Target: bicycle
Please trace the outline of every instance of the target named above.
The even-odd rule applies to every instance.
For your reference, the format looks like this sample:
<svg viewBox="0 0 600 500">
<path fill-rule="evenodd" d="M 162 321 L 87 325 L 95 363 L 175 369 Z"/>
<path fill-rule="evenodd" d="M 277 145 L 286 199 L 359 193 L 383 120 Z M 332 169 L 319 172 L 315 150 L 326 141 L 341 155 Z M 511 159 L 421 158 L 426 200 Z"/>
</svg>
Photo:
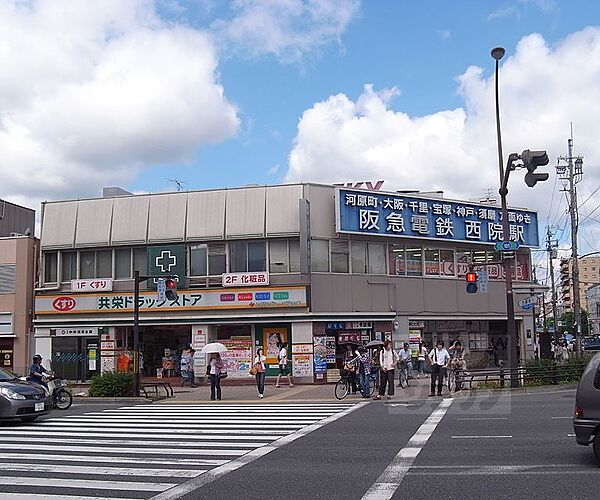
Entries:
<svg viewBox="0 0 600 500">
<path fill-rule="evenodd" d="M 399 364 L 398 362 L 399 374 L 398 384 L 401 388 L 405 388 L 409 386 L 409 382 L 408 369 L 407 364 L 404 362 L 400 362 Z"/>
<path fill-rule="evenodd" d="M 349 371 L 344 369 L 340 371 L 341 378 L 336 384 L 334 391 L 335 396 L 337 400 L 342 400 L 351 392 L 352 386 L 349 375 Z M 375 377 L 371 373 L 368 378 L 369 382 L 368 395 L 364 390 L 361 384 L 360 392 L 363 397 L 369 397 L 373 395 L 375 391 Z"/>
<path fill-rule="evenodd" d="M 450 392 L 455 392 L 461 388 L 461 384 L 458 376 L 458 373 L 462 371 L 462 360 L 457 358 L 452 360 L 448 369 L 448 374 L 447 387 Z"/>
</svg>

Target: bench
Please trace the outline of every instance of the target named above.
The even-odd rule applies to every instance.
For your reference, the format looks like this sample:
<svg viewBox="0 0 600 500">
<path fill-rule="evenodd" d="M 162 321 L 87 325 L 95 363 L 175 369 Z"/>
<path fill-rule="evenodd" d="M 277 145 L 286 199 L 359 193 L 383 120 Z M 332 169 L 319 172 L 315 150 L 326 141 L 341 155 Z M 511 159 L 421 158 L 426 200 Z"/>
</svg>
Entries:
<svg viewBox="0 0 600 500">
<path fill-rule="evenodd" d="M 152 399 L 152 393 L 155 399 L 161 399 L 167 398 L 174 397 L 174 392 L 172 387 L 169 382 L 151 382 L 149 383 L 145 383 L 140 385 L 140 390 L 145 395 L 143 396 L 149 399 Z M 161 388 L 164 390 L 165 394 L 164 398 L 161 395 Z"/>
</svg>

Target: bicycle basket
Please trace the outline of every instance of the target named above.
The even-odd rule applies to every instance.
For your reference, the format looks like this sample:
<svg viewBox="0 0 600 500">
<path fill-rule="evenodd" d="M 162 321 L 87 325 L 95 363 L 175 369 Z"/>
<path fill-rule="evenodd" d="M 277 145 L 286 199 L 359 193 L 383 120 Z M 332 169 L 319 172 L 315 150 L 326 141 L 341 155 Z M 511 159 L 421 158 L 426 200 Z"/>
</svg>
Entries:
<svg viewBox="0 0 600 500">
<path fill-rule="evenodd" d="M 340 376 L 342 379 L 346 379 L 349 377 L 350 373 L 350 371 L 346 369 L 342 368 L 341 370 L 340 368 Z"/>
</svg>

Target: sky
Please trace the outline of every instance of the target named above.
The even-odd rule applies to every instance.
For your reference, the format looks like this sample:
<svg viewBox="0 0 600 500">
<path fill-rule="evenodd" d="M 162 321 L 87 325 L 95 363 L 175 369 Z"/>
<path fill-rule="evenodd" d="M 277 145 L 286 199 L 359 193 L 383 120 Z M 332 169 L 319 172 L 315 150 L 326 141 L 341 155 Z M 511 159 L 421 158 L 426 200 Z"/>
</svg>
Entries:
<svg viewBox="0 0 600 500">
<path fill-rule="evenodd" d="M 100 195 L 103 186 L 117 185 L 134 192 L 175 191 L 177 179 L 186 190 L 301 181 L 337 182 L 385 180 L 384 189 L 443 190 L 449 198 L 476 199 L 497 191 L 498 178 L 493 89 L 494 64 L 489 51 L 500 44 L 507 52 L 500 64 L 500 95 L 504 156 L 527 149 L 548 150 L 550 180 L 531 189 L 524 185 L 522 171 L 511 174 L 509 204 L 539 210 L 540 233 L 550 224 L 562 249 L 570 246 L 565 201 L 554 167 L 566 150 L 573 123 L 575 153 L 584 156 L 584 177 L 580 184 L 582 252 L 597 250 L 600 195 L 594 191 L 600 184 L 600 3 L 586 0 L 427 1 L 383 0 L 106 0 L 99 2 L 72 0 L 0 0 L 0 197 L 38 209 L 40 201 Z"/>
</svg>

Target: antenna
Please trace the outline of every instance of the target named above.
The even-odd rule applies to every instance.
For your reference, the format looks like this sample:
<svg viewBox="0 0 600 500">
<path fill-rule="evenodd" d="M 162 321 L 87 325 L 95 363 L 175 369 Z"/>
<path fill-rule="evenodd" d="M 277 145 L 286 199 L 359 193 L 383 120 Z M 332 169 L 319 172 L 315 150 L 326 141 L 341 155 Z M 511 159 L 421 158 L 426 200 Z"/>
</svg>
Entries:
<svg viewBox="0 0 600 500">
<path fill-rule="evenodd" d="M 167 181 L 172 183 L 175 184 L 177 192 L 183 191 L 185 186 L 187 185 L 187 182 L 185 181 L 181 181 L 175 178 L 171 179 L 167 179 Z"/>
</svg>

